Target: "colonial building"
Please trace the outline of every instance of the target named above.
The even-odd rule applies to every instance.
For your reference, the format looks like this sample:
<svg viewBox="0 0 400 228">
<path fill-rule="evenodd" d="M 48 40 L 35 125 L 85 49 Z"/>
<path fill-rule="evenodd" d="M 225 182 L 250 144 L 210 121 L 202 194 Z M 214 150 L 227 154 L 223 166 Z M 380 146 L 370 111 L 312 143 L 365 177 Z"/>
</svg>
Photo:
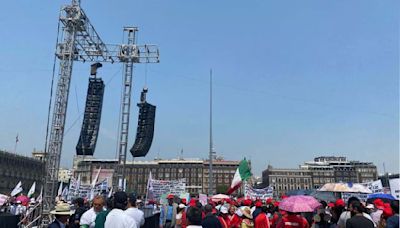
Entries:
<svg viewBox="0 0 400 228">
<path fill-rule="evenodd" d="M 312 172 L 313 188 L 317 189 L 321 187 L 326 183 L 341 182 L 346 182 L 361 183 L 373 181 L 378 178 L 377 173 L 377 169 L 375 165 L 371 162 L 348 161 L 346 157 L 323 156 L 314 158 L 314 161 L 305 162 L 305 163 L 299 167 L 302 169 L 310 170 Z"/>
<path fill-rule="evenodd" d="M 22 184 L 23 193 L 27 193 L 35 180 L 36 182 L 36 189 L 40 189 L 42 185 L 42 181 L 44 168 L 44 163 L 37 159 L 6 152 L 4 151 L 0 151 L 0 193 L 6 194 L 10 193 L 20 180 Z"/>
<path fill-rule="evenodd" d="M 168 160 L 160 159 L 156 159 L 152 161 L 135 161 L 133 162 L 127 161 L 126 165 L 127 181 L 127 191 L 136 191 L 140 195 L 146 195 L 147 183 L 150 171 L 153 179 L 174 180 L 184 178 L 186 181 L 186 186 L 187 192 L 194 194 L 208 192 L 209 174 L 209 164 L 208 160 L 192 159 L 172 159 Z M 114 168 L 117 163 L 117 159 L 106 159 L 84 158 L 80 157 L 78 162 L 76 162 L 76 168 L 73 175 L 77 178 L 80 174 L 82 184 L 90 184 L 96 175 L 99 168 L 100 170 L 99 181 L 107 177 L 111 186 L 112 176 L 114 172 Z M 215 182 L 214 187 L 214 193 L 219 189 L 227 189 L 230 185 L 240 161 L 229 161 L 221 159 L 213 160 L 213 174 Z"/>
<path fill-rule="evenodd" d="M 274 188 L 274 195 L 279 196 L 283 195 L 287 192 L 293 190 L 308 189 L 312 189 L 312 178 L 310 170 L 296 169 L 281 169 L 273 168 L 272 166 L 268 166 L 268 168 L 262 172 L 263 186 L 270 186 Z"/>
</svg>

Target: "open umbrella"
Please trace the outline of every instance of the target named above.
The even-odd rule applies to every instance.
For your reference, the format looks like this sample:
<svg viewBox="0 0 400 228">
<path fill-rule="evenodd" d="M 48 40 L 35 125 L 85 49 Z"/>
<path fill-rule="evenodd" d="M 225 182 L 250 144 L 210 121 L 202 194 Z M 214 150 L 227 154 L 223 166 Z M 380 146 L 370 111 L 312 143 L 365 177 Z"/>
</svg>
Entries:
<svg viewBox="0 0 400 228">
<path fill-rule="evenodd" d="M 28 197 L 24 195 L 22 195 L 18 196 L 15 200 L 16 201 L 21 201 L 22 205 L 27 206 L 30 200 L 29 197 Z"/>
<path fill-rule="evenodd" d="M 395 198 L 390 194 L 376 193 L 374 194 L 372 194 L 368 195 L 367 203 L 371 203 L 376 199 L 380 199 L 386 203 L 390 203 L 392 201 L 397 199 Z"/>
<path fill-rule="evenodd" d="M 312 212 L 318 207 L 321 205 L 314 197 L 310 196 L 294 195 L 296 196 L 291 196 L 282 200 L 279 205 L 279 208 L 286 211 L 291 212 L 297 213 L 298 212 Z"/>
<path fill-rule="evenodd" d="M 339 192 L 344 192 L 363 193 L 367 193 L 369 194 L 373 192 L 368 188 L 360 184 L 346 183 L 327 183 L 318 190 L 320 191 Z"/>
<path fill-rule="evenodd" d="M 335 196 L 333 192 L 314 191 L 312 192 L 311 192 L 310 196 L 312 196 L 316 199 L 321 201 L 330 202 L 334 202 L 338 199 Z"/>
<path fill-rule="evenodd" d="M 221 201 L 225 199 L 229 199 L 230 197 L 224 194 L 219 194 L 215 195 L 211 197 L 212 201 L 216 202 Z"/>
</svg>

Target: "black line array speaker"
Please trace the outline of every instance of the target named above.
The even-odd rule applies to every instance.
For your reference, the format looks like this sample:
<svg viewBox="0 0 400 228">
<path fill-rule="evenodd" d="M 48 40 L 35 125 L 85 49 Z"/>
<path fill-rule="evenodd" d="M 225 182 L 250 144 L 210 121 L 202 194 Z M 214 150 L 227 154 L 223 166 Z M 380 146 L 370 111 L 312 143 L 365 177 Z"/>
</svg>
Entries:
<svg viewBox="0 0 400 228">
<path fill-rule="evenodd" d="M 156 106 L 150 104 L 146 102 L 146 97 L 147 89 L 144 89 L 141 95 L 141 103 L 138 104 L 139 110 L 138 123 L 136 135 L 135 142 L 130 151 L 133 157 L 142 157 L 146 156 L 149 151 L 152 144 L 154 133 L 155 116 L 156 110 Z"/>
<path fill-rule="evenodd" d="M 80 136 L 76 147 L 76 151 L 77 155 L 93 155 L 95 150 L 96 145 L 99 131 L 101 116 L 105 84 L 101 78 L 89 78 L 89 82 L 86 101 L 84 116 Z"/>
</svg>

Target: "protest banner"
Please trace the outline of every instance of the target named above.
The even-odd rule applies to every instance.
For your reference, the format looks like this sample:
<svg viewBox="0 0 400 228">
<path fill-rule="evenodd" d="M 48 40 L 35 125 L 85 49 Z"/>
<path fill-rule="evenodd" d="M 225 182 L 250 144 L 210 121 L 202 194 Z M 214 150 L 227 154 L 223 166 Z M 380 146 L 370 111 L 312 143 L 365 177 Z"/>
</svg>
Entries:
<svg viewBox="0 0 400 228">
<path fill-rule="evenodd" d="M 160 200 L 162 195 L 167 194 L 172 194 L 178 196 L 179 196 L 184 193 L 186 193 L 186 180 L 184 179 L 172 180 L 159 180 L 151 179 L 151 175 L 149 175 L 149 177 L 147 187 L 147 197 L 145 197 L 149 200 Z"/>
<path fill-rule="evenodd" d="M 273 196 L 273 187 L 269 186 L 265 188 L 259 189 L 254 188 L 248 183 L 246 183 L 245 186 L 245 197 L 253 200 L 257 199 L 261 199 L 272 198 Z"/>
<path fill-rule="evenodd" d="M 350 197 L 356 197 L 361 200 L 359 201 L 366 202 L 369 194 L 365 193 L 354 193 L 346 192 L 342 192 L 342 198 L 346 203 Z"/>
<path fill-rule="evenodd" d="M 199 201 L 204 207 L 208 202 L 208 200 L 207 195 L 203 194 L 199 194 Z"/>
<path fill-rule="evenodd" d="M 364 183 L 362 183 L 362 185 L 368 188 L 372 191 L 372 194 L 377 193 L 383 193 L 384 191 L 383 186 L 381 180 L 377 180 L 377 181 L 368 182 Z"/>
<path fill-rule="evenodd" d="M 389 179 L 389 184 L 391 192 L 391 195 L 397 199 L 398 201 L 400 198 L 400 179 L 398 178 L 394 179 Z"/>
</svg>

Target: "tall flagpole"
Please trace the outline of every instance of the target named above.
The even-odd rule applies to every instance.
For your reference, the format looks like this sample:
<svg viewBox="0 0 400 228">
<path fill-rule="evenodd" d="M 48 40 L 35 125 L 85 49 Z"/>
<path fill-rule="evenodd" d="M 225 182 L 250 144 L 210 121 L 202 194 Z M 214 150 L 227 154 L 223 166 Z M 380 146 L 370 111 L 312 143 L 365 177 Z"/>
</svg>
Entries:
<svg viewBox="0 0 400 228">
<path fill-rule="evenodd" d="M 19 140 L 18 137 L 18 132 L 17 134 L 15 144 L 14 150 L 14 154 L 17 154 L 17 144 Z"/>
<path fill-rule="evenodd" d="M 210 69 L 210 124 L 209 129 L 210 127 L 209 137 L 210 135 L 209 144 L 209 186 L 208 193 L 209 195 L 213 195 L 213 182 L 214 184 L 213 177 L 213 149 L 212 130 L 212 69 Z"/>
</svg>

